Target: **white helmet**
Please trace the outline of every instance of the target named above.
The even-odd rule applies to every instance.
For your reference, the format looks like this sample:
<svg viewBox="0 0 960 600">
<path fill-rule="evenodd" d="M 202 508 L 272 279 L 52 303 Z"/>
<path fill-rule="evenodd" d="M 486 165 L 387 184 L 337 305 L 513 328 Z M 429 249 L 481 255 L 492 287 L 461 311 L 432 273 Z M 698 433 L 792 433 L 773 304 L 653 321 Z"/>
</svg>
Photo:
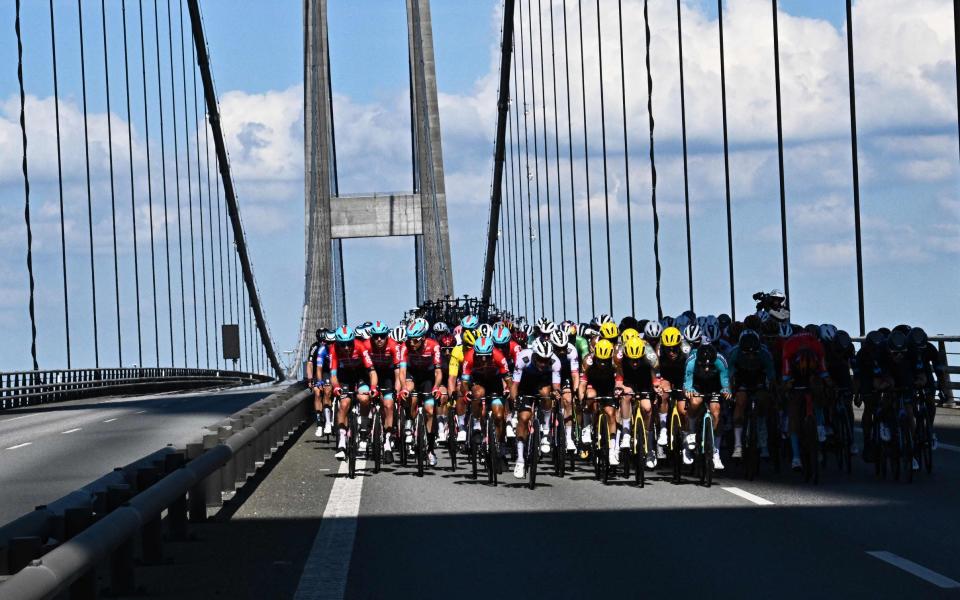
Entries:
<svg viewBox="0 0 960 600">
<path fill-rule="evenodd" d="M 558 329 L 552 333 L 550 337 L 550 341 L 555 347 L 559 349 L 563 349 L 567 347 L 569 342 L 569 338 L 568 333 L 561 329 Z"/>
<path fill-rule="evenodd" d="M 598 325 L 601 325 L 608 322 L 612 322 L 614 320 L 607 314 L 601 314 L 596 317 L 596 321 Z"/>
<path fill-rule="evenodd" d="M 684 328 L 682 332 L 683 337 L 687 342 L 694 343 L 698 343 L 703 335 L 703 332 L 700 326 L 696 324 L 691 324 Z"/>
<path fill-rule="evenodd" d="M 400 343 L 404 342 L 407 336 L 406 333 L 406 327 L 401 325 L 392 330 L 390 336 L 395 342 Z"/>
<path fill-rule="evenodd" d="M 477 329 L 477 337 L 488 337 L 492 334 L 493 329 L 491 325 L 487 323 L 482 323 L 484 324 L 479 325 Z"/>
<path fill-rule="evenodd" d="M 544 318 L 539 319 L 536 326 L 540 333 L 545 335 L 549 335 L 553 333 L 556 329 L 556 325 L 550 320 L 544 317 Z"/>
<path fill-rule="evenodd" d="M 433 325 L 433 333 L 439 334 L 448 333 L 449 329 L 448 325 L 445 322 L 439 321 Z"/>
<path fill-rule="evenodd" d="M 531 348 L 533 352 L 534 356 L 542 358 L 551 358 L 553 355 L 553 345 L 548 341 L 538 339 L 533 344 Z"/>
<path fill-rule="evenodd" d="M 662 332 L 663 328 L 658 321 L 652 320 L 647 323 L 644 329 L 644 335 L 647 339 L 652 340 L 658 340 Z"/>
<path fill-rule="evenodd" d="M 776 320 L 782 323 L 787 322 L 790 317 L 790 311 L 785 308 L 782 308 L 769 311 L 770 316 Z"/>
</svg>

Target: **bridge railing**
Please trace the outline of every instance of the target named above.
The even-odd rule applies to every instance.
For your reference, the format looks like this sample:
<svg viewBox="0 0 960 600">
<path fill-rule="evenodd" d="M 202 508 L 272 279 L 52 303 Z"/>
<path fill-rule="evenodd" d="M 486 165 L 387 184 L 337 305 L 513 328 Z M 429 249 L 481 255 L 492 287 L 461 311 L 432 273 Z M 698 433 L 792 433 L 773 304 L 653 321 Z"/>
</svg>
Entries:
<svg viewBox="0 0 960 600">
<path fill-rule="evenodd" d="M 226 370 L 186 368 L 116 368 L 26 371 L 0 373 L 0 410 L 108 395 L 141 394 L 187 390 L 215 386 L 247 385 L 272 381 L 272 377 L 261 374 Z"/>
</svg>

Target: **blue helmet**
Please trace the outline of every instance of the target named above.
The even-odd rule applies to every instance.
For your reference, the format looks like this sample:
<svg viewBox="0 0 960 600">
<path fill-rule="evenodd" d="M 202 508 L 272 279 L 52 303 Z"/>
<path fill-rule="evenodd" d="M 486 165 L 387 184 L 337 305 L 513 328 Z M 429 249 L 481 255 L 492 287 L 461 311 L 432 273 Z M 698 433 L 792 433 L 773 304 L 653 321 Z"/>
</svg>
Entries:
<svg viewBox="0 0 960 600">
<path fill-rule="evenodd" d="M 355 340 L 355 334 L 353 330 L 346 326 L 341 326 L 336 329 L 335 334 L 335 341 L 339 343 L 347 343 L 351 342 Z"/>
<path fill-rule="evenodd" d="M 407 331 L 407 337 L 410 339 L 416 339 L 424 337 L 426 335 L 428 327 L 426 323 L 418 320 L 408 326 Z"/>
<path fill-rule="evenodd" d="M 390 329 L 386 323 L 378 320 L 371 325 L 368 330 L 371 335 L 387 335 L 390 333 Z"/>
<path fill-rule="evenodd" d="M 473 346 L 475 354 L 480 355 L 492 355 L 494 348 L 494 342 L 492 338 L 487 336 L 484 336 L 477 338 Z"/>
<path fill-rule="evenodd" d="M 504 345 L 510 342 L 512 336 L 510 330 L 505 326 L 500 326 L 495 328 L 492 334 L 493 343 L 497 345 Z"/>
<path fill-rule="evenodd" d="M 479 325 L 479 318 L 474 315 L 467 315 L 461 319 L 460 323 L 463 328 L 469 330 L 476 329 Z"/>
</svg>

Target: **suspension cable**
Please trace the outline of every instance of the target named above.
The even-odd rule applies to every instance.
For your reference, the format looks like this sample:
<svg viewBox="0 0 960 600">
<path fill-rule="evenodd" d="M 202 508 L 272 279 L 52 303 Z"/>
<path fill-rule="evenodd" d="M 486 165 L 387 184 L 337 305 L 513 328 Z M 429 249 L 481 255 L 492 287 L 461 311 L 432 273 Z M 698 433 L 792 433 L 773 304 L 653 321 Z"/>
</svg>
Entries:
<svg viewBox="0 0 960 600">
<path fill-rule="evenodd" d="M 604 179 L 603 183 L 605 211 L 605 224 L 607 257 L 609 304 L 609 314 L 613 314 L 612 254 L 611 249 L 609 203 L 607 151 L 605 117 L 605 107 L 603 77 L 603 62 L 601 25 L 600 0 L 596 0 L 597 12 L 598 56 L 598 72 L 600 87 L 600 101 L 602 152 L 602 159 Z"/>
<path fill-rule="evenodd" d="M 183 30 L 183 2 L 179 0 L 179 24 L 181 45 L 180 50 L 183 100 L 183 117 L 185 152 L 184 157 L 187 169 L 187 179 L 186 186 L 187 190 L 188 204 L 191 268 L 194 323 L 195 353 L 195 363 L 198 368 L 200 364 L 199 349 L 199 326 L 197 297 L 195 240 L 192 179 L 189 122 L 189 106 L 187 98 L 187 84 L 185 62 L 185 48 Z M 202 203 L 200 208 L 202 216 Z M 201 258 L 203 257 L 201 249 Z"/>
<path fill-rule="evenodd" d="M 56 45 L 56 33 L 53 0 L 49 0 L 50 25 L 51 33 L 52 63 L 57 155 L 60 239 L 65 327 L 66 357 L 67 370 L 72 368 L 72 361 L 69 310 L 69 301 L 67 267 L 65 229 L 65 222 L 63 184 L 62 153 L 60 121 L 59 93 Z"/>
<path fill-rule="evenodd" d="M 119 266 L 117 244 L 116 209 L 115 184 L 113 156 L 113 145 L 110 92 L 109 66 L 108 55 L 105 0 L 101 0 L 102 36 L 104 56 L 105 90 L 107 116 L 108 154 L 110 185 L 114 269 L 118 356 L 118 366 L 123 367 L 122 350 L 122 335 L 120 307 Z"/>
<path fill-rule="evenodd" d="M 154 0 L 154 16 L 157 68 L 157 76 L 160 134 L 163 203 L 164 211 L 165 256 L 167 283 L 168 309 L 171 367 L 176 366 L 174 348 L 173 323 L 172 280 L 170 266 L 170 247 L 168 201 L 166 165 L 166 147 L 164 123 L 162 71 L 160 52 L 159 23 L 158 0 Z"/>
<path fill-rule="evenodd" d="M 585 174 L 585 182 L 587 215 L 588 251 L 590 271 L 591 311 L 592 316 L 596 314 L 594 266 L 592 236 L 592 214 L 590 188 L 589 165 L 589 149 L 586 104 L 586 91 L 583 36 L 582 0 L 578 0 L 579 43 L 580 47 L 581 87 L 583 119 Z"/>
<path fill-rule="evenodd" d="M 144 114 L 148 204 L 152 291 L 155 356 L 155 366 L 159 367 L 159 317 L 157 295 L 157 284 L 153 206 L 151 157 L 150 152 L 150 144 L 146 66 L 145 37 L 143 19 L 143 1 L 139 0 L 139 14 L 142 81 L 144 101 Z"/>
<path fill-rule="evenodd" d="M 729 157 L 728 127 L 726 89 L 725 58 L 723 26 L 723 0 L 718 0 L 718 10 L 720 53 L 722 115 L 724 158 L 725 192 L 727 227 L 728 261 L 731 314 L 732 319 L 736 320 L 735 287 L 733 252 L 731 195 Z"/>
<path fill-rule="evenodd" d="M 686 240 L 689 302 L 690 310 L 694 311 L 694 296 L 692 252 L 688 167 L 688 155 L 685 98 L 684 69 L 682 33 L 682 13 L 681 0 L 677 0 L 678 47 L 679 63 L 681 112 L 681 123 L 683 162 L 684 194 L 685 212 Z"/>
<path fill-rule="evenodd" d="M 526 237 L 529 243 L 530 263 L 530 276 L 532 309 L 532 316 L 536 317 L 537 313 L 536 306 L 536 293 L 533 289 L 534 282 L 533 251 L 532 205 L 530 183 L 532 179 L 529 157 L 529 141 L 527 123 L 528 106 L 526 100 L 526 76 L 523 27 L 522 3 L 519 3 L 520 41 L 522 95 L 524 110 L 524 141 L 527 187 L 527 229 Z M 543 286 L 541 281 L 541 294 L 543 294 Z"/>
<path fill-rule="evenodd" d="M 137 333 L 138 363 L 142 368 L 143 364 L 142 334 L 139 263 L 139 254 L 137 234 L 136 201 L 135 181 L 133 161 L 132 116 L 130 94 L 130 84 L 126 11 L 126 3 L 121 3 L 121 8 L 123 35 L 124 59 L 125 91 L 127 119 L 128 160 L 129 164 L 131 208 L 135 294 Z"/>
<path fill-rule="evenodd" d="M 205 110 L 204 135 L 204 147 L 207 193 L 208 220 L 211 276 L 213 298 L 211 302 L 214 326 L 213 337 L 215 349 L 214 356 L 214 364 L 218 369 L 220 365 L 220 349 L 219 345 L 220 333 L 220 324 L 224 316 L 222 312 L 218 316 L 217 307 L 217 264 L 214 249 L 214 234 L 213 225 L 214 221 L 212 188 L 210 170 L 210 157 L 209 130 L 207 122 L 208 115 Z M 221 305 L 222 309 L 223 279 L 221 261 L 220 265 L 220 283 Z M 220 227 L 220 222 L 217 218 L 218 235 Z M 219 251 L 219 237 L 216 245 Z"/>
<path fill-rule="evenodd" d="M 618 22 L 620 49 L 620 62 L 623 120 L 623 130 L 625 173 L 627 218 L 628 250 L 630 279 L 631 305 L 631 315 L 636 315 L 635 290 L 634 261 L 632 227 L 632 218 L 630 178 L 629 146 L 628 137 L 625 73 L 622 7 L 622 1 L 618 0 Z"/>
<path fill-rule="evenodd" d="M 651 73 L 650 52 L 651 36 L 649 24 L 648 5 L 648 0 L 644 0 L 645 48 L 645 57 L 648 99 L 647 106 L 649 126 L 649 150 L 652 183 L 651 202 L 653 213 L 654 235 L 654 250 L 656 281 L 655 291 L 658 315 L 658 319 L 663 317 L 661 298 L 661 267 L 659 257 L 659 222 L 656 197 L 657 174 L 655 162 L 654 141 L 654 119 L 652 109 L 653 85 Z"/>
<path fill-rule="evenodd" d="M 551 319 L 556 320 L 553 246 L 551 202 L 549 146 L 548 137 L 546 98 L 546 87 L 545 68 L 543 54 L 543 33 L 542 22 L 543 18 L 541 0 L 537 0 L 538 8 L 538 38 L 540 50 L 539 60 L 541 73 L 541 103 L 543 127 L 545 187 L 547 210 L 548 256 L 550 271 L 549 275 L 551 304 Z"/>
<path fill-rule="evenodd" d="M 780 207 L 781 235 L 784 287 L 784 292 L 788 306 L 790 306 L 788 246 L 784 170 L 784 159 L 780 73 L 779 42 L 778 11 L 778 0 L 772 0 L 775 79 L 778 152 Z"/>
<path fill-rule="evenodd" d="M 87 201 L 88 215 L 89 249 L 91 277 L 93 335 L 94 347 L 95 368 L 99 368 L 99 338 L 98 333 L 96 284 L 94 256 L 92 196 L 90 177 L 89 142 L 89 132 L 85 64 L 84 39 L 83 28 L 82 1 L 78 0 L 78 13 L 80 49 L 81 75 L 83 106 L 84 135 Z"/>
<path fill-rule="evenodd" d="M 572 123 L 569 57 L 566 0 L 563 0 L 564 61 L 565 71 L 568 145 L 568 157 L 570 180 L 570 201 L 572 224 L 572 228 L 574 279 L 574 288 L 576 292 L 576 319 L 580 323 L 579 274 L 579 260 L 577 255 L 579 248 L 577 241 L 577 236 L 575 195 Z"/>
<path fill-rule="evenodd" d="M 519 212 L 519 219 L 515 211 L 515 241 L 520 249 L 522 271 L 517 275 L 518 283 L 518 291 L 521 280 L 523 285 L 523 301 L 524 315 L 529 315 L 528 289 L 527 284 L 528 280 L 526 276 L 526 244 L 523 237 L 524 228 L 523 223 L 523 208 L 524 186 L 521 174 L 522 166 L 522 158 L 520 154 L 519 123 L 519 104 L 514 101 L 514 125 L 509 130 L 512 146 L 514 129 L 516 130 L 516 172 L 514 180 L 519 188 L 519 200 L 515 200 L 514 209 Z M 517 52 L 513 51 L 513 58 L 514 89 L 519 96 L 521 91 L 518 85 L 516 62 Z M 516 239 L 516 231 L 521 232 L 519 239 Z M 532 286 L 532 273 L 530 280 Z"/>
<path fill-rule="evenodd" d="M 532 114 L 533 128 L 534 168 L 534 179 L 536 196 L 537 238 L 539 266 L 541 301 L 541 314 L 546 315 L 545 298 L 545 282 L 543 270 L 543 260 L 540 185 L 539 141 L 536 108 L 537 103 L 534 52 L 532 16 L 532 0 L 528 0 L 528 12 L 527 16 L 529 32 L 529 53 L 531 68 L 530 74 L 531 92 L 531 100 L 530 109 Z"/>
<path fill-rule="evenodd" d="M 552 74 L 554 120 L 554 134 L 557 187 L 558 220 L 559 226 L 560 266 L 562 315 L 566 318 L 567 313 L 566 298 L 566 272 L 564 267 L 565 249 L 563 230 L 563 205 L 559 137 L 559 128 L 555 41 L 554 16 L 553 4 L 551 0 L 550 5 L 550 43 Z M 551 257 L 551 269 L 554 264 Z"/>
<path fill-rule="evenodd" d="M 27 237 L 27 246 L 26 259 L 29 281 L 29 298 L 28 309 L 31 326 L 31 355 L 34 372 L 39 370 L 37 355 L 37 333 L 35 313 L 35 285 L 32 252 L 33 239 L 30 206 L 30 186 L 28 170 L 26 122 L 25 117 L 25 96 L 23 72 L 23 56 L 22 35 L 20 23 L 21 1 L 16 0 L 15 32 L 17 39 L 17 51 L 18 61 L 17 70 L 20 99 L 20 111 L 19 118 L 22 146 L 22 170 L 24 182 L 25 199 L 24 204 L 24 215 Z"/>
<path fill-rule="evenodd" d="M 209 321 L 209 309 L 207 279 L 206 247 L 204 223 L 202 177 L 200 150 L 200 135 L 197 93 L 196 64 L 196 54 L 195 47 L 191 44 L 193 96 L 194 128 L 195 138 L 198 205 L 200 240 L 201 272 L 203 294 L 204 338 L 207 368 L 210 368 L 210 359 L 209 344 L 210 340 Z M 207 198 L 209 204 L 209 194 Z"/>
<path fill-rule="evenodd" d="M 513 196 L 515 189 L 515 183 L 513 173 L 512 124 L 509 111 L 507 117 L 507 126 L 511 140 L 507 146 L 508 158 L 505 171 L 505 181 L 508 186 L 504 195 L 506 200 L 506 207 L 505 214 L 507 230 L 506 241 L 508 263 L 513 263 L 513 268 L 507 271 L 508 286 L 510 301 L 509 308 L 514 315 L 518 314 L 516 300 L 517 288 L 514 287 L 514 280 L 518 272 L 514 248 L 515 232 L 512 214 L 514 210 L 513 205 Z"/>
</svg>

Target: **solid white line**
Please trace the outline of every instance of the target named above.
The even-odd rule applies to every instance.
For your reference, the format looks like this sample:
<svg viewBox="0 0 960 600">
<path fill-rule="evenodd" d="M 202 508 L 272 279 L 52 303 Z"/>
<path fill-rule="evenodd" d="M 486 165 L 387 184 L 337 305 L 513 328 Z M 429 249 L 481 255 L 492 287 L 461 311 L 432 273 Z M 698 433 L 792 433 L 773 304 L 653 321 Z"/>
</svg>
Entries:
<svg viewBox="0 0 960 600">
<path fill-rule="evenodd" d="M 942 449 L 951 451 L 956 452 L 960 452 L 960 446 L 939 442 L 938 445 L 938 449 Z"/>
<path fill-rule="evenodd" d="M 109 418 L 111 419 L 104 420 L 103 423 L 109 423 L 117 420 L 119 418 Z"/>
<path fill-rule="evenodd" d="M 899 568 L 941 588 L 947 589 L 960 588 L 960 582 L 956 581 L 909 560 L 887 551 L 867 551 L 868 554 L 872 556 Z"/>
<path fill-rule="evenodd" d="M 82 428 L 75 428 L 61 432 L 61 434 L 68 434 L 82 430 Z"/>
<path fill-rule="evenodd" d="M 758 505 L 772 505 L 775 503 L 736 487 L 722 487 L 722 489 L 735 495 L 745 499 Z"/>
<path fill-rule="evenodd" d="M 27 442 L 23 443 L 6 448 L 8 450 L 13 450 L 28 446 L 32 444 L 32 442 Z"/>
<path fill-rule="evenodd" d="M 29 417 L 34 416 L 39 413 L 31 413 L 33 414 L 28 414 L 10 418 L 2 420 L 1 422 L 5 422 L 12 421 Z"/>
<path fill-rule="evenodd" d="M 363 477 L 359 476 L 354 479 L 342 477 L 335 480 L 325 508 L 321 524 L 305 564 L 294 598 L 296 600 L 342 600 L 345 596 L 348 575 L 355 538 L 360 505 Z M 348 464 L 342 461 L 337 473 L 342 476 L 348 472 Z M 356 466 L 358 471 L 363 469 L 366 461 L 358 460 Z"/>
</svg>

